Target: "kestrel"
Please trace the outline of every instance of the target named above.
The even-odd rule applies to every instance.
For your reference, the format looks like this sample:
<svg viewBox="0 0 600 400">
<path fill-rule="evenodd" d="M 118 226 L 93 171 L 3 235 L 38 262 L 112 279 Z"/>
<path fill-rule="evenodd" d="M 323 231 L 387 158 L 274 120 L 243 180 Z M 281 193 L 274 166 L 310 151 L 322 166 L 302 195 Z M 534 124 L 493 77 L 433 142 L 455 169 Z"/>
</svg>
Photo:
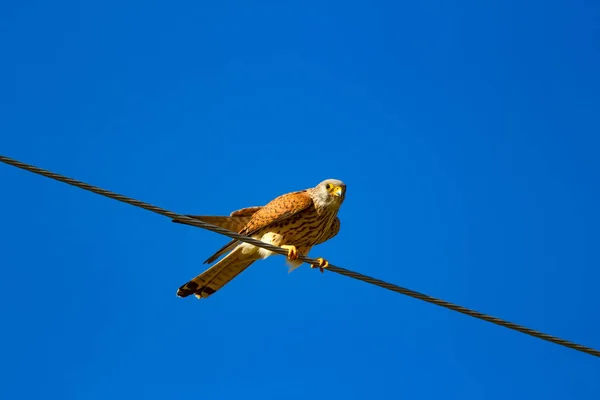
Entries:
<svg viewBox="0 0 600 400">
<path fill-rule="evenodd" d="M 242 234 L 288 250 L 288 263 L 290 272 L 301 265 L 301 261 L 297 260 L 298 255 L 306 256 L 312 247 L 333 238 L 340 230 L 340 221 L 336 214 L 345 198 L 346 186 L 343 182 L 333 179 L 328 179 L 311 188 L 281 195 L 262 207 L 250 207 L 235 211 L 228 216 L 187 216 L 235 231 Z M 176 294 L 180 297 L 186 297 L 193 294 L 198 298 L 205 298 L 215 293 L 257 260 L 267 258 L 273 252 L 236 240 L 232 240 L 204 262 L 211 263 L 228 252 L 220 261 L 179 288 Z M 326 260 L 319 258 L 321 271 L 329 265 Z M 175 218 L 174 222 L 186 223 Z"/>
</svg>

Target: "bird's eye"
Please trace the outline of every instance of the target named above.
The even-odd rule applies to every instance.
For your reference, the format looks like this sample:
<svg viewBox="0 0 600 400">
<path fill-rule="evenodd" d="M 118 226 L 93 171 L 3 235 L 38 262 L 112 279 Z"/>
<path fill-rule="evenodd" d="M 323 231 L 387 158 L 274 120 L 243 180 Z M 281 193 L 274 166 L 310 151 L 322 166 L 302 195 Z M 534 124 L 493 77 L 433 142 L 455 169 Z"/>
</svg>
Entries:
<svg viewBox="0 0 600 400">
<path fill-rule="evenodd" d="M 327 184 L 326 187 L 327 190 L 330 190 L 332 188 L 332 184 Z"/>
</svg>

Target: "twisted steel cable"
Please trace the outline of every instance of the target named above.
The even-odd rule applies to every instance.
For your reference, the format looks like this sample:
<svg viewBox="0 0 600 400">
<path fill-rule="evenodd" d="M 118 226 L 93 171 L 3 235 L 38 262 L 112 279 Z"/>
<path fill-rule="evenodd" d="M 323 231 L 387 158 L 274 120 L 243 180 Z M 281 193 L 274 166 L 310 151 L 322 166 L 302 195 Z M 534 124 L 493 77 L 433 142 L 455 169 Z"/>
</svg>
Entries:
<svg viewBox="0 0 600 400">
<path fill-rule="evenodd" d="M 195 219 L 104 189 L 28 164 L 19 161 L 5 156 L 0 155 L 0 162 L 37 174 L 122 202 L 201 228 L 244 242 L 260 247 L 281 255 L 287 256 L 287 250 L 199 220 Z M 398 293 L 433 304 L 516 331 L 600 358 L 600 351 L 586 346 L 563 339 L 492 316 L 437 298 L 349 270 L 330 264 L 326 270 L 368 283 Z M 298 259 L 314 266 L 319 266 L 320 261 L 299 255 Z"/>
</svg>

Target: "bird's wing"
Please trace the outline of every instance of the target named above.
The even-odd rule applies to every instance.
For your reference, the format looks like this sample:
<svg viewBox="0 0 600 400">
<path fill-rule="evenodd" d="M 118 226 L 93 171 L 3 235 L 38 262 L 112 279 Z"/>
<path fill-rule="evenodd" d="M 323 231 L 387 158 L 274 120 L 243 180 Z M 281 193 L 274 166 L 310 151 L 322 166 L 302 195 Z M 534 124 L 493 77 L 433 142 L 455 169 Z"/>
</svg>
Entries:
<svg viewBox="0 0 600 400">
<path fill-rule="evenodd" d="M 245 226 L 239 229 L 238 233 L 248 236 L 251 236 L 259 230 L 268 226 L 286 219 L 309 207 L 313 204 L 312 199 L 306 190 L 290 193 L 280 196 L 273 200 L 265 206 L 261 207 L 253 207 L 249 209 L 259 209 L 253 212 L 249 220 Z M 211 263 L 228 251 L 232 250 L 239 242 L 235 240 L 232 240 L 207 259 L 204 263 L 208 264 Z M 243 213 L 246 208 L 238 211 Z"/>
<path fill-rule="evenodd" d="M 241 229 L 249 222 L 250 218 L 249 216 L 234 217 L 226 216 L 210 216 L 190 215 L 186 215 L 187 217 L 202 221 L 207 223 L 221 227 L 232 231 L 237 232 Z M 179 219 L 172 219 L 173 222 L 182 224 L 191 225 L 189 222 Z"/>
<path fill-rule="evenodd" d="M 238 233 L 250 236 L 262 229 L 287 219 L 312 206 L 313 202 L 307 190 L 293 192 L 282 195 L 273 200 L 253 214 L 247 225 Z"/>
<path fill-rule="evenodd" d="M 339 217 L 336 217 L 330 228 L 326 233 L 326 234 L 322 236 L 316 244 L 320 244 L 325 242 L 329 240 L 338 234 L 340 230 L 341 223 Z"/>
<path fill-rule="evenodd" d="M 254 207 L 250 207 L 237 210 L 231 213 L 230 216 L 213 216 L 191 215 L 186 215 L 187 217 L 200 220 L 235 232 L 238 232 L 246 226 L 255 212 L 259 210 L 263 206 L 258 206 Z M 237 242 L 234 239 L 227 244 L 216 253 L 204 262 L 206 263 L 211 263 L 226 252 L 232 249 Z M 189 222 L 178 219 L 171 220 L 176 223 L 191 225 Z"/>
<path fill-rule="evenodd" d="M 231 217 L 250 217 L 264 206 L 255 206 L 253 207 L 249 207 L 238 210 L 235 211 L 230 214 Z"/>
<path fill-rule="evenodd" d="M 188 217 L 212 224 L 238 233 L 250 220 L 253 214 L 261 208 L 261 205 L 256 207 L 250 207 L 237 210 L 231 213 L 230 216 L 214 216 L 192 215 L 185 215 Z M 180 219 L 173 219 L 172 221 L 176 223 L 186 224 L 190 223 Z"/>
</svg>

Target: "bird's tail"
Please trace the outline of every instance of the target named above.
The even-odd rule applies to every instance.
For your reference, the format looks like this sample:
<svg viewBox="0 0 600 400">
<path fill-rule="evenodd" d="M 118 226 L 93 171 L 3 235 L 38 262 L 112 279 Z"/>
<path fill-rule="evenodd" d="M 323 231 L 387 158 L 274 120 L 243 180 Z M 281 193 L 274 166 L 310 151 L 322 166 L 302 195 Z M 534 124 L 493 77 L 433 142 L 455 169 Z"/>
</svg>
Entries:
<svg viewBox="0 0 600 400">
<path fill-rule="evenodd" d="M 242 249 L 238 247 L 214 265 L 179 288 L 177 292 L 177 296 L 182 297 L 186 297 L 193 294 L 198 298 L 206 298 L 213 294 L 224 286 L 248 267 L 257 260 L 242 253 Z"/>
</svg>

